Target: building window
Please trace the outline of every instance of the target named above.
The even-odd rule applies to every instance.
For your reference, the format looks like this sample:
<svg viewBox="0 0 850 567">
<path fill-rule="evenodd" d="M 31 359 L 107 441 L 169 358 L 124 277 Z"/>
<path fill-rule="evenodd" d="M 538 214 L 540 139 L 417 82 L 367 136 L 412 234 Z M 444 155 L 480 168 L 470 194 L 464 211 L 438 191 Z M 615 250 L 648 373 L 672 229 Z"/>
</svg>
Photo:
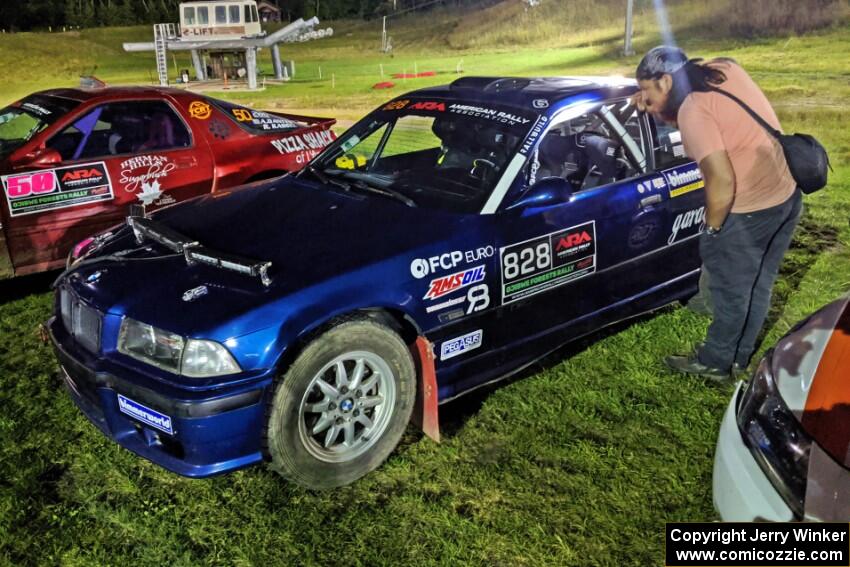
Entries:
<svg viewBox="0 0 850 567">
<path fill-rule="evenodd" d="M 227 24 L 226 10 L 226 6 L 216 6 L 215 9 L 216 24 Z"/>
<path fill-rule="evenodd" d="M 197 19 L 199 25 L 209 25 L 209 12 L 208 7 L 197 7 Z"/>
<path fill-rule="evenodd" d="M 184 7 L 183 17 L 184 25 L 189 26 L 194 26 L 196 23 L 195 15 L 196 13 L 194 7 Z"/>
<path fill-rule="evenodd" d="M 229 23 L 233 24 L 236 23 L 240 23 L 240 5 L 228 5 L 229 13 Z"/>
</svg>

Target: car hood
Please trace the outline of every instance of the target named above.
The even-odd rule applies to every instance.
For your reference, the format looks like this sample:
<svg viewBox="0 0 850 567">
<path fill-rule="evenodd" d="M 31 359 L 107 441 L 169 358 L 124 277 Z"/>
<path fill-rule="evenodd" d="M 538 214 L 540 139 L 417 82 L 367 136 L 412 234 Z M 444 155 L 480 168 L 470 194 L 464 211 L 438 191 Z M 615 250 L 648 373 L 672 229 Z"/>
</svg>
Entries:
<svg viewBox="0 0 850 567">
<path fill-rule="evenodd" d="M 152 219 L 213 250 L 259 261 L 271 261 L 271 286 L 263 286 L 259 278 L 199 264 L 189 266 L 182 256 L 171 254 L 161 259 L 123 262 L 95 262 L 77 270 L 70 278 L 79 296 L 102 311 L 132 317 L 179 334 L 213 338 L 236 336 L 279 323 L 288 315 L 280 310 L 294 308 L 294 299 L 318 288 L 327 293 L 329 286 L 344 290 L 350 295 L 363 294 L 363 286 L 390 291 L 409 279 L 411 258 L 430 255 L 422 250 L 438 250 L 447 236 L 475 229 L 477 216 L 451 214 L 423 208 L 413 208 L 380 196 L 341 193 L 288 176 L 271 182 L 203 196 L 157 212 Z M 123 239 L 109 245 L 106 254 L 131 246 L 129 233 Z M 266 307 L 284 297 L 287 304 L 279 309 Z M 201 286 L 205 288 L 198 299 L 185 299 Z M 389 273 L 399 275 L 394 281 L 380 275 Z"/>
<path fill-rule="evenodd" d="M 850 308 L 846 297 L 825 306 L 813 314 L 777 343 L 773 358 L 773 372 L 784 401 L 814 440 L 839 462 L 850 466 L 850 365 Z"/>
</svg>

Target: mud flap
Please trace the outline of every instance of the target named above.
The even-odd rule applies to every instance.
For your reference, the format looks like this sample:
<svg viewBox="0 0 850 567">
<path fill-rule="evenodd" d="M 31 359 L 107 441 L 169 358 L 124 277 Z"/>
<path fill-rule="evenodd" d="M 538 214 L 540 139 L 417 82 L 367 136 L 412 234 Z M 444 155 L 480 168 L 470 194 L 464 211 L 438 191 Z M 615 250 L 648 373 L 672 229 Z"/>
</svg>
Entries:
<svg viewBox="0 0 850 567">
<path fill-rule="evenodd" d="M 438 413 L 438 394 L 433 350 L 432 345 L 425 337 L 419 336 L 411 349 L 417 369 L 418 379 L 418 391 L 415 406 L 413 410 L 412 420 L 427 436 L 435 441 L 440 442 L 439 420 Z"/>
</svg>

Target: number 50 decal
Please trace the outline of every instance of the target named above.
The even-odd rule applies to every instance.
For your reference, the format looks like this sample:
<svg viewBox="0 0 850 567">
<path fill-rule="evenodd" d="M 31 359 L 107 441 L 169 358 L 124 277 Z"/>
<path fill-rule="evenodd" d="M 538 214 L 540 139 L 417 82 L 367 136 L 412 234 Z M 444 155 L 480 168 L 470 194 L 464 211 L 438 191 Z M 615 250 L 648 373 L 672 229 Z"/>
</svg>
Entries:
<svg viewBox="0 0 850 567">
<path fill-rule="evenodd" d="M 40 194 L 49 193 L 55 190 L 56 186 L 56 178 L 53 171 L 46 171 L 6 178 L 7 194 L 10 199 L 26 197 L 32 194 Z"/>
</svg>

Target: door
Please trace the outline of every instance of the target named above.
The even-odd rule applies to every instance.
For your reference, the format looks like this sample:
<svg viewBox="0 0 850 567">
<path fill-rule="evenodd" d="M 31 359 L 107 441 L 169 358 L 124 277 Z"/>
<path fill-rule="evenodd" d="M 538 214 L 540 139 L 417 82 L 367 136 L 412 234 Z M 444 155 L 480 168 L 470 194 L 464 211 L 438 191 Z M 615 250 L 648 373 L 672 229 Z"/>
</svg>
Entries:
<svg viewBox="0 0 850 567">
<path fill-rule="evenodd" d="M 213 165 L 205 139 L 197 137 L 194 141 L 187 125 L 167 102 L 160 100 L 139 100 L 108 103 L 84 110 L 77 119 L 47 140 L 45 146 L 59 155 L 60 163 L 52 167 L 17 173 L 4 178 L 8 219 L 7 236 L 11 257 L 18 274 L 60 266 L 74 242 L 121 222 L 131 204 L 143 204 L 150 210 L 208 192 L 212 184 Z"/>
<path fill-rule="evenodd" d="M 501 213 L 499 251 L 502 345 L 545 344 L 537 339 L 572 322 L 584 320 L 591 323 L 604 309 L 627 302 L 666 281 L 670 272 L 664 269 L 660 258 L 666 246 L 667 205 L 669 197 L 663 189 L 666 182 L 663 175 L 653 172 L 646 157 L 649 137 L 643 118 L 624 100 L 606 102 L 578 116 L 566 114 L 564 119 L 555 118 L 532 155 L 528 168 L 528 185 L 533 187 L 535 183 L 565 183 L 567 197 L 562 202 L 539 208 L 527 208 L 518 214 L 506 209 Z M 530 358 L 539 355 L 528 350 Z"/>
</svg>

